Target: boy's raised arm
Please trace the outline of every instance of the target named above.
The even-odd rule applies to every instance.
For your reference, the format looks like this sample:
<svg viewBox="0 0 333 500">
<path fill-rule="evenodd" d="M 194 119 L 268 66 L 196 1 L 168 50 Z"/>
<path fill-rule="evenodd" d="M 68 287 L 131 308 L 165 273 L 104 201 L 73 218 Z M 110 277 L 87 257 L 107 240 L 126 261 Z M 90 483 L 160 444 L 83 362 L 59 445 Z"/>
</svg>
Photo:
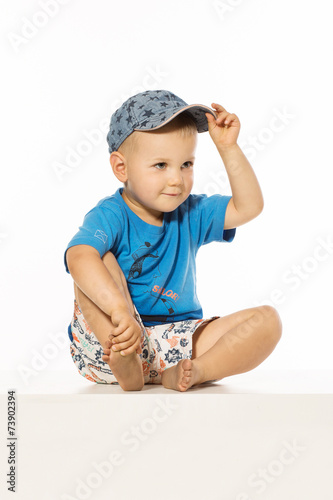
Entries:
<svg viewBox="0 0 333 500">
<path fill-rule="evenodd" d="M 91 246 L 87 245 L 76 245 L 68 249 L 66 253 L 66 258 L 69 271 L 74 281 L 84 294 L 88 297 L 102 310 L 111 317 L 113 312 L 123 310 L 129 313 L 129 307 L 128 302 L 112 277 L 110 273 L 104 264 L 97 250 Z"/>
<path fill-rule="evenodd" d="M 220 148 L 219 151 L 227 172 L 232 192 L 232 197 L 227 208 L 225 220 L 225 229 L 236 227 L 246 223 L 259 215 L 263 208 L 263 199 L 260 187 L 255 174 L 250 164 L 238 144 L 225 148 Z"/>
<path fill-rule="evenodd" d="M 262 211 L 264 202 L 261 190 L 255 174 L 248 160 L 237 143 L 240 127 L 239 118 L 234 114 L 230 114 L 219 104 L 211 103 L 217 113 L 217 120 L 210 114 L 206 113 L 210 135 L 218 150 L 226 169 L 232 192 L 232 198 L 228 205 L 225 218 L 225 229 L 233 228 L 241 225 L 256 217 Z"/>
</svg>

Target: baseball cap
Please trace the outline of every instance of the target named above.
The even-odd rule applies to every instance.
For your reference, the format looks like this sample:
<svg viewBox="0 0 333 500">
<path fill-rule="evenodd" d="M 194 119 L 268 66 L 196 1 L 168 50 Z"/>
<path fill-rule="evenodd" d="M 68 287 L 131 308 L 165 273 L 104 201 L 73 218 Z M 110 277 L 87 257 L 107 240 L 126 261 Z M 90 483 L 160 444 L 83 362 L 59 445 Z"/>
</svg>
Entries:
<svg viewBox="0 0 333 500">
<path fill-rule="evenodd" d="M 146 131 L 158 129 L 169 122 L 178 115 L 186 110 L 193 118 L 196 124 L 198 133 L 208 131 L 208 122 L 205 113 L 209 112 L 216 118 L 216 114 L 210 107 L 199 104 L 193 104 L 189 105 L 183 100 L 171 92 L 166 90 L 148 90 L 141 93 L 136 94 L 125 101 L 111 116 L 110 127 L 107 137 L 107 141 L 109 146 L 109 154 L 117 150 L 122 143 L 130 134 L 136 130 Z"/>
</svg>

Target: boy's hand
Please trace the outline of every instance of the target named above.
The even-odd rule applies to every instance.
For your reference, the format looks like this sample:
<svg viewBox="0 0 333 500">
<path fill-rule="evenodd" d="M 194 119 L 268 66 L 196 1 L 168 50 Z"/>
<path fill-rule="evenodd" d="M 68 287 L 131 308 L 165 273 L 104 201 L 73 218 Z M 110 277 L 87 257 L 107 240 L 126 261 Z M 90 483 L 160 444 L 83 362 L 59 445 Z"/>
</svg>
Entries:
<svg viewBox="0 0 333 500">
<path fill-rule="evenodd" d="M 113 345 L 117 346 L 115 351 L 112 346 L 112 350 L 117 352 L 121 351 L 121 355 L 127 355 L 136 351 L 139 355 L 142 351 L 141 346 L 141 337 L 142 331 L 139 324 L 129 311 L 118 311 L 112 314 L 111 320 L 115 327 L 111 331 L 109 337 Z"/>
<path fill-rule="evenodd" d="M 220 104 L 212 103 L 212 108 L 216 111 L 217 119 L 215 119 L 211 113 L 205 113 L 208 121 L 208 127 L 209 133 L 212 139 L 217 147 L 231 146 L 236 144 L 240 129 L 240 122 L 238 118 L 235 114 L 231 114 L 226 111 Z"/>
</svg>

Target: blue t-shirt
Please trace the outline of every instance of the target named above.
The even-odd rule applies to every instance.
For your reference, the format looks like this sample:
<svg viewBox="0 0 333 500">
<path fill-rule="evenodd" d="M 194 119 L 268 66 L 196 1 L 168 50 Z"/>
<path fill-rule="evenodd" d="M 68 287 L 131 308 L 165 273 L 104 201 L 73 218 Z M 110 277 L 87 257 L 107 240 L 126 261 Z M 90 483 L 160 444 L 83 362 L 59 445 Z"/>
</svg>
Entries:
<svg viewBox="0 0 333 500">
<path fill-rule="evenodd" d="M 203 313 L 196 291 L 196 271 L 195 258 L 199 247 L 213 241 L 230 242 L 234 239 L 236 229 L 224 230 L 224 224 L 226 208 L 231 197 L 217 194 L 211 196 L 191 194 L 175 211 L 164 213 L 163 225 L 160 227 L 146 223 L 133 212 L 125 202 L 121 195 L 123 188 L 119 188 L 114 195 L 100 200 L 96 206 L 86 214 L 82 225 L 67 246 L 65 253 L 65 264 L 67 273 L 66 252 L 68 248 L 80 244 L 91 245 L 99 251 L 101 258 L 108 251 L 112 252 L 125 276 L 130 294 L 145 326 L 153 325 L 191 319 L 201 319 Z"/>
</svg>

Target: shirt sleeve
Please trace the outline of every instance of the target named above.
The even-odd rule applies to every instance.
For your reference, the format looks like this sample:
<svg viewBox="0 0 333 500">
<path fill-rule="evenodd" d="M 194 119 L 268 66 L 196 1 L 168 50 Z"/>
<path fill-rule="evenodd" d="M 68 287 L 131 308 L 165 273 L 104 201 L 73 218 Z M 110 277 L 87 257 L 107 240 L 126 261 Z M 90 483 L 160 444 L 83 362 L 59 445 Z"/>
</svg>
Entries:
<svg viewBox="0 0 333 500">
<path fill-rule="evenodd" d="M 104 210 L 100 207 L 95 207 L 85 215 L 83 222 L 78 231 L 69 242 L 65 251 L 64 258 L 64 262 L 67 274 L 69 272 L 66 257 L 66 252 L 70 247 L 82 244 L 94 247 L 99 253 L 101 257 L 109 250 L 112 249 L 116 242 L 119 229 L 119 221 L 116 215 L 110 210 Z"/>
<path fill-rule="evenodd" d="M 227 206 L 232 197 L 218 194 L 210 196 L 204 195 L 192 195 L 190 202 L 190 218 L 191 232 L 197 243 L 198 247 L 214 241 L 221 242 L 232 242 L 236 233 L 236 228 L 230 229 L 224 229 L 225 217 Z"/>
</svg>

